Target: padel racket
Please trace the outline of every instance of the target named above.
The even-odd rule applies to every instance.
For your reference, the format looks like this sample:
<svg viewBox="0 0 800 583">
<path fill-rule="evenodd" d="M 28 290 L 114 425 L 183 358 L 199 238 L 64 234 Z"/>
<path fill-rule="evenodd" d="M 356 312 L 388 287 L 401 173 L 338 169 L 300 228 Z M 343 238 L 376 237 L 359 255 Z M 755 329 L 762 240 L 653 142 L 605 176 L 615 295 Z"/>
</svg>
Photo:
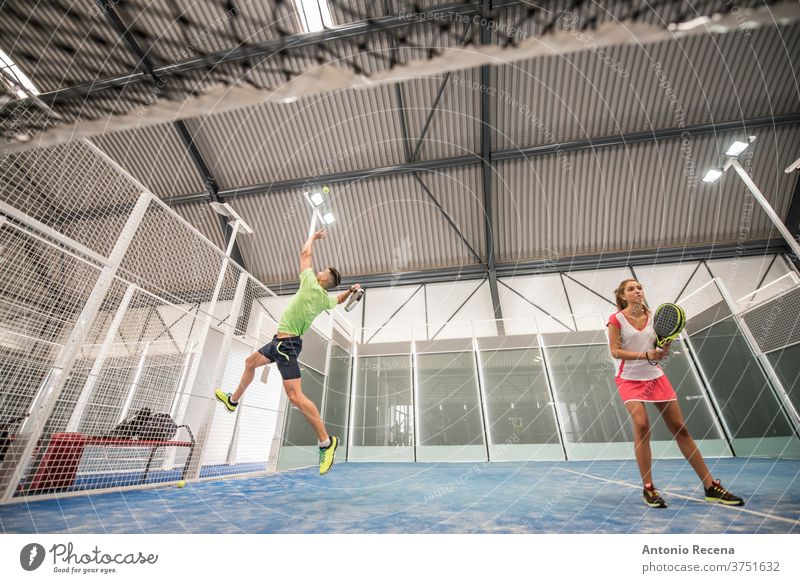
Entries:
<svg viewBox="0 0 800 583">
<path fill-rule="evenodd" d="M 684 328 L 686 321 L 686 316 L 684 310 L 678 305 L 670 303 L 663 303 L 655 311 L 653 318 L 653 328 L 656 334 L 656 339 L 654 346 L 659 352 L 662 351 L 664 346 L 678 338 Z M 654 366 L 658 363 L 647 360 Z"/>
<path fill-rule="evenodd" d="M 348 300 L 347 304 L 345 306 L 345 311 L 349 312 L 354 309 L 357 304 L 362 298 L 364 294 L 364 288 L 360 288 L 353 292 Z"/>
</svg>

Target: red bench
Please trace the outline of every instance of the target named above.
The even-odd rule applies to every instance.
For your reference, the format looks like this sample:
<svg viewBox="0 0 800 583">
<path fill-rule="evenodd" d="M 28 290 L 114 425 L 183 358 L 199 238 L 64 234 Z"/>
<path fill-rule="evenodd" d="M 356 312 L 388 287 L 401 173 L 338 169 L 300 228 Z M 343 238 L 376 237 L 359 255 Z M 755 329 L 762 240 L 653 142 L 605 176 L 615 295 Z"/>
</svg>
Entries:
<svg viewBox="0 0 800 583">
<path fill-rule="evenodd" d="M 185 478 L 190 463 L 194 454 L 195 442 L 193 435 L 187 426 L 183 424 L 190 436 L 190 441 L 155 440 L 137 440 L 92 436 L 88 436 L 78 433 L 56 433 L 52 435 L 27 491 L 34 492 L 45 490 L 60 491 L 68 489 L 74 483 L 86 446 L 95 446 L 137 448 L 151 448 L 145 471 L 138 484 L 146 483 L 157 449 L 164 447 L 190 447 L 189 453 L 181 474 L 181 479 Z"/>
</svg>

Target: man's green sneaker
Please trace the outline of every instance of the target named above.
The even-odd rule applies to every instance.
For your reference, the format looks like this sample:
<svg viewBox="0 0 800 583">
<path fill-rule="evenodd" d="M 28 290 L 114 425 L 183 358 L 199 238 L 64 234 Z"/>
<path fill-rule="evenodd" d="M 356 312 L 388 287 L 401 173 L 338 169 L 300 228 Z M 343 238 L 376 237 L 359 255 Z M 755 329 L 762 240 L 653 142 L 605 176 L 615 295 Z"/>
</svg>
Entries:
<svg viewBox="0 0 800 583">
<path fill-rule="evenodd" d="M 325 448 L 319 448 L 320 475 L 326 474 L 331 468 L 334 462 L 336 449 L 337 449 L 340 441 L 338 437 L 330 436 L 331 444 Z"/>
<path fill-rule="evenodd" d="M 231 393 L 225 393 L 220 389 L 215 390 L 215 397 L 224 404 L 228 411 L 233 412 L 235 411 L 238 405 L 238 402 L 235 403 L 230 400 Z"/>
</svg>

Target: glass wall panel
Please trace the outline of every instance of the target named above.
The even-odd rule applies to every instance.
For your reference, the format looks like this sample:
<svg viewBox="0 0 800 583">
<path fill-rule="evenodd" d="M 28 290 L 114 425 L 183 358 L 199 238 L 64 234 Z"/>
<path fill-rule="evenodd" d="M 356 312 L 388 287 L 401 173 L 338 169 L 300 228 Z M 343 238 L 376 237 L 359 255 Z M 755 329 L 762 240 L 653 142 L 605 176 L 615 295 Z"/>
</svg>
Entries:
<svg viewBox="0 0 800 583">
<path fill-rule="evenodd" d="M 329 433 L 337 436 L 342 440 L 337 455 L 337 459 L 345 459 L 347 447 L 347 420 L 350 397 L 350 385 L 352 365 L 352 358 L 348 351 L 332 342 L 331 346 L 323 418 Z"/>
<path fill-rule="evenodd" d="M 300 410 L 291 405 L 287 399 L 287 411 L 282 445 L 278 461 L 278 470 L 312 466 L 318 464 L 318 443 L 316 434 Z M 301 365 L 303 393 L 319 407 L 321 407 L 324 384 L 324 375 L 306 366 Z M 277 370 L 272 370 L 269 374 L 279 374 Z"/>
<path fill-rule="evenodd" d="M 607 344 L 584 346 L 549 346 L 545 348 L 561 421 L 564 432 L 564 440 L 569 453 L 571 444 L 606 444 L 632 442 L 629 416 L 620 399 L 614 379 L 614 367 Z M 632 444 L 622 448 L 608 448 L 608 452 L 618 451 L 625 457 L 629 449 L 632 456 Z"/>
<path fill-rule="evenodd" d="M 470 351 L 429 354 L 417 354 L 416 359 L 416 372 L 419 424 L 419 438 L 418 459 L 486 459 L 483 423 L 479 393 L 475 353 Z M 447 451 L 441 450 L 443 457 L 421 455 L 421 448 L 429 446 L 451 446 Z M 462 446 L 476 446 L 468 449 Z"/>
<path fill-rule="evenodd" d="M 796 345 L 769 353 L 766 356 L 776 373 L 783 386 L 785 391 L 796 411 L 800 411 L 800 343 Z"/>
<path fill-rule="evenodd" d="M 684 344 L 681 340 L 676 340 L 672 345 L 668 358 L 661 365 L 676 392 L 679 404 L 685 420 L 685 424 L 691 435 L 696 441 L 719 440 L 719 444 L 700 449 L 704 455 L 731 455 L 723 434 L 690 357 Z M 672 439 L 670 434 L 663 423 L 657 423 L 662 430 L 654 434 L 654 439 Z"/>
<path fill-rule="evenodd" d="M 480 355 L 487 407 L 488 427 L 490 443 L 549 444 L 559 444 L 558 433 L 543 361 L 540 350 L 536 348 L 490 351 L 481 351 Z"/>
<path fill-rule="evenodd" d="M 287 400 L 288 414 L 283 439 L 283 446 L 312 446 L 317 447 L 318 441 L 315 432 L 301 411 L 293 406 Z M 324 376 L 318 372 L 308 367 L 302 366 L 302 391 L 318 408 L 321 406 L 324 383 Z M 279 374 L 276 369 L 269 374 Z"/>
<path fill-rule="evenodd" d="M 736 455 L 781 455 L 794 457 L 800 455 L 800 445 L 766 377 L 734 319 L 730 317 L 690 336 L 691 343 L 701 367 L 708 381 L 725 424 L 733 438 Z"/>
<path fill-rule="evenodd" d="M 550 346 L 545 349 L 559 409 L 560 420 L 564 429 L 564 441 L 569 459 L 624 458 L 634 457 L 629 415 L 620 398 L 614 379 L 614 368 L 607 344 L 578 346 Z M 669 359 L 662 365 L 678 396 L 678 400 L 689 430 L 706 456 L 729 456 L 731 452 L 685 348 L 680 341 L 675 341 Z M 646 404 L 651 426 L 651 445 L 654 457 L 682 457 L 671 433 L 663 422 L 655 405 Z"/>
<path fill-rule="evenodd" d="M 393 460 L 404 459 L 413 460 L 413 399 L 410 355 L 358 357 L 357 363 L 354 404 L 351 425 L 351 442 L 352 448 L 350 459 L 378 459 Z"/>
</svg>

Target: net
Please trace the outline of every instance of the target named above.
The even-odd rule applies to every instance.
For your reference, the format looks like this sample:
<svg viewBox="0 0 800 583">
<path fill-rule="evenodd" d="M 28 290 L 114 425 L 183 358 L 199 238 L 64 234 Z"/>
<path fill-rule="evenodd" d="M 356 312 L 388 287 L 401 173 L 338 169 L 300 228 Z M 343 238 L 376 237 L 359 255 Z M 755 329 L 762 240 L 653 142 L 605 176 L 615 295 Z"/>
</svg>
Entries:
<svg viewBox="0 0 800 583">
<path fill-rule="evenodd" d="M 330 0 L 316 0 L 318 9 L 331 12 L 320 30 L 311 30 L 307 13 L 315 3 L 282 1 L 268 2 L 209 0 L 191 2 L 141 1 L 107 4 L 104 10 L 93 4 L 60 5 L 4 3 L 0 23 L 0 44 L 23 71 L 29 72 L 42 94 L 18 98 L 19 83 L 8 76 L 5 85 L 5 104 L 0 110 L 0 130 L 11 152 L 146 123 L 157 123 L 249 106 L 266 100 L 289 101 L 322 92 L 442 73 L 502 61 L 508 62 L 545 55 L 566 54 L 586 47 L 575 38 L 589 33 L 596 48 L 617 44 L 651 42 L 693 34 L 726 31 L 797 20 L 797 11 L 788 3 L 754 0 L 739 1 L 735 12 L 725 0 L 634 2 L 545 1 L 495 0 L 486 12 L 482 2 Z"/>
</svg>

